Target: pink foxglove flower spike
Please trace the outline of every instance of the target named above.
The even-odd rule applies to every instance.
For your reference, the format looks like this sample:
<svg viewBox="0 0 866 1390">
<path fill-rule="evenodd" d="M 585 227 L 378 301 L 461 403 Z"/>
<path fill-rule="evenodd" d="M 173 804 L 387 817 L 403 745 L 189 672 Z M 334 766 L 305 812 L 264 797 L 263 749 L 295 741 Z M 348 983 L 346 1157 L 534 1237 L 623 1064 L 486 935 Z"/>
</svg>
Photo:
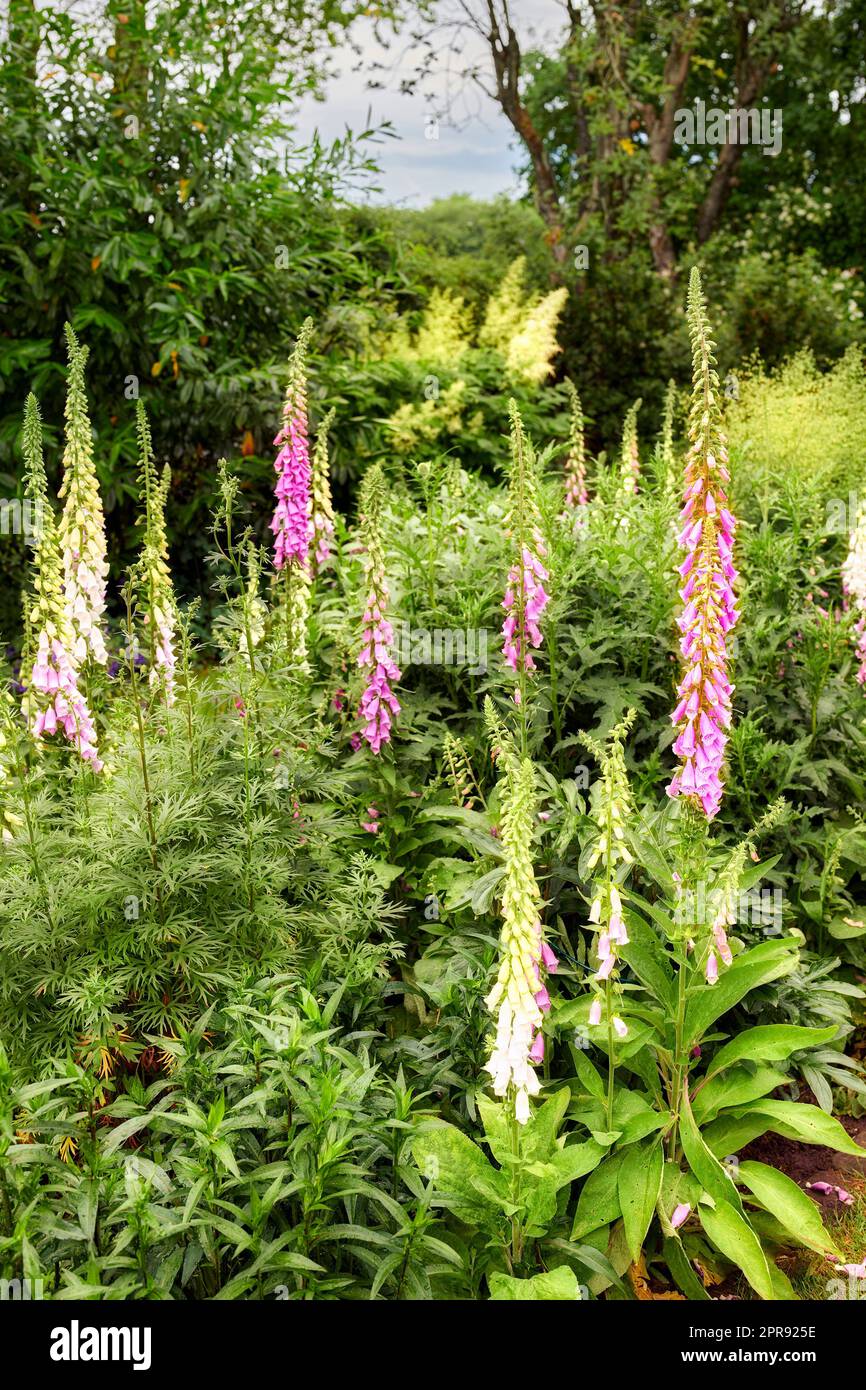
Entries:
<svg viewBox="0 0 866 1390">
<path fill-rule="evenodd" d="M 669 797 L 685 796 L 711 820 L 718 812 L 723 792 L 723 770 L 733 691 L 728 672 L 727 637 L 739 618 L 734 590 L 738 576 L 732 560 L 736 522 L 728 507 L 725 488 L 729 480 L 727 449 L 720 425 L 719 384 L 698 270 L 693 268 L 689 287 L 688 313 L 693 353 L 693 394 L 689 422 L 690 446 L 686 457 L 683 506 L 680 515 L 679 545 L 687 552 L 679 570 L 683 585 L 679 592 L 684 608 L 678 620 L 683 673 L 678 689 L 679 702 L 670 719 L 681 730 L 673 746 L 682 763 L 667 789 Z"/>
<path fill-rule="evenodd" d="M 23 706 L 31 732 L 37 740 L 60 731 L 96 773 L 104 766 L 98 755 L 95 726 L 86 699 L 79 688 L 77 669 L 73 659 L 74 636 L 63 592 L 63 561 L 54 514 L 47 500 L 47 488 L 43 463 L 41 423 L 36 398 L 31 394 L 26 401 L 23 441 L 28 493 L 41 513 L 41 529 L 34 556 L 35 601 L 30 616 L 31 627 L 36 639 L 36 656 L 29 673 Z"/>
<path fill-rule="evenodd" d="M 274 565 L 279 571 L 288 563 L 295 563 L 305 570 L 309 570 L 309 554 L 312 535 L 311 500 L 311 470 L 308 438 L 306 356 L 313 329 L 313 320 L 307 319 L 303 325 L 290 361 L 288 383 L 283 406 L 282 425 L 274 440 L 279 449 L 274 465 L 277 475 L 275 491 L 277 504 L 271 524 L 274 535 Z"/>
<path fill-rule="evenodd" d="M 550 598 L 543 585 L 550 578 L 543 562 L 546 550 L 542 534 L 532 453 L 524 434 L 522 421 L 514 400 L 509 403 L 512 460 L 509 489 L 510 499 L 508 528 L 517 545 L 518 557 L 509 572 L 507 585 L 502 604 L 506 617 L 502 628 L 504 657 L 507 664 L 521 676 L 536 669 L 531 652 L 541 646 L 543 639 L 540 620 Z M 521 703 L 521 685 L 514 690 L 514 703 Z"/>
<path fill-rule="evenodd" d="M 850 535 L 848 554 L 842 568 L 842 582 L 843 590 L 854 609 L 855 616 L 854 629 L 856 640 L 856 648 L 859 665 L 856 676 L 857 681 L 866 689 L 866 503 L 860 503 L 854 528 Z"/>
<path fill-rule="evenodd" d="M 392 687 L 402 676 L 391 654 L 394 639 L 393 628 L 387 617 L 389 594 L 386 576 L 382 527 L 385 487 L 384 475 L 380 464 L 375 464 L 367 471 L 362 484 L 359 504 L 366 549 L 365 564 L 367 599 L 363 619 L 364 627 L 357 664 L 365 674 L 366 682 L 358 708 L 358 717 L 363 723 L 361 734 L 375 755 L 380 753 L 382 745 L 390 741 L 393 716 L 399 715 L 401 707 Z"/>
</svg>

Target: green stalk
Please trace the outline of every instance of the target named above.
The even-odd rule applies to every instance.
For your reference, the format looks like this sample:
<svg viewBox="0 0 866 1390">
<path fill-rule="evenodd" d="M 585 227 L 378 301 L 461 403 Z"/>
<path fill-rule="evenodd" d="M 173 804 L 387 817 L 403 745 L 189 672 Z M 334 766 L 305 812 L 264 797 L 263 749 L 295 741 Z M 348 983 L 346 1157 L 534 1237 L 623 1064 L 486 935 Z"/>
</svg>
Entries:
<svg viewBox="0 0 866 1390">
<path fill-rule="evenodd" d="M 679 1126 L 686 1062 L 682 1055 L 686 999 L 686 975 L 687 963 L 685 945 L 684 941 L 681 945 L 681 954 L 678 963 L 677 992 L 677 1005 L 675 1019 L 675 1035 L 674 1060 L 671 1095 L 673 1117 L 668 1137 L 668 1157 L 673 1162 L 676 1158 L 679 1132 Z"/>
<path fill-rule="evenodd" d="M 612 1018 L 612 991 L 610 977 L 605 982 L 605 1004 L 607 1024 L 608 1046 L 608 1056 L 609 1060 L 606 1108 L 606 1123 L 608 1131 L 612 1131 L 613 1127 L 614 1101 L 615 1093 L 614 1032 Z"/>
<path fill-rule="evenodd" d="M 152 796 L 146 747 L 145 731 L 141 703 L 138 690 L 138 673 L 135 667 L 131 595 L 128 591 L 126 596 L 127 612 L 127 646 L 133 701 L 136 717 L 139 757 L 143 780 L 145 817 L 148 832 L 151 867 L 154 874 L 158 874 L 159 864 L 152 803 Z M 161 925 L 165 926 L 165 917 L 161 886 L 157 878 L 154 883 Z"/>
<path fill-rule="evenodd" d="M 510 1195 L 512 1205 L 519 1210 L 521 1195 L 521 1176 L 522 1154 L 521 1127 L 517 1120 L 512 1096 L 509 1105 L 509 1120 L 512 1160 L 510 1179 Z M 511 1236 L 510 1263 L 512 1271 L 520 1266 L 523 1250 L 523 1240 L 520 1220 L 517 1211 L 511 1218 Z"/>
</svg>

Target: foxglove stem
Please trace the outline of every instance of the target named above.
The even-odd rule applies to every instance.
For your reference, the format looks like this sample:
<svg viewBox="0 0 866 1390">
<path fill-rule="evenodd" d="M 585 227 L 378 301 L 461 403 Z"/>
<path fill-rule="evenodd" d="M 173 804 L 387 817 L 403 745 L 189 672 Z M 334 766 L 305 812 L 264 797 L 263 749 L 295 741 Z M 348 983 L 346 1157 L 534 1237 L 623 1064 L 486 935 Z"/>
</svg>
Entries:
<svg viewBox="0 0 866 1390">
<path fill-rule="evenodd" d="M 312 470 L 312 538 L 313 564 L 316 574 L 328 562 L 333 545 L 334 531 L 334 515 L 330 483 L 328 441 L 328 435 L 335 413 L 332 408 L 322 421 L 317 431 Z"/>
<path fill-rule="evenodd" d="M 66 333 L 69 362 L 68 388 L 65 411 L 66 441 L 63 459 L 63 481 L 58 495 L 65 501 L 58 532 L 63 561 L 63 591 L 67 620 L 72 640 L 68 653 L 75 670 L 81 668 L 89 657 L 104 666 L 108 660 L 101 627 L 106 605 L 106 588 L 108 568 L 103 510 L 93 458 L 92 430 L 88 413 L 84 379 L 88 350 L 79 345 L 71 326 L 66 324 Z"/>
<path fill-rule="evenodd" d="M 566 383 L 571 402 L 569 451 L 565 466 L 565 498 L 568 508 L 584 510 L 589 501 L 586 483 L 584 419 L 579 394 L 571 381 L 567 379 Z"/>
<path fill-rule="evenodd" d="M 638 493 L 638 480 L 640 476 L 640 465 L 637 418 L 642 402 L 640 398 L 631 405 L 624 421 L 620 464 L 620 489 L 623 500 L 627 502 Z"/>
<path fill-rule="evenodd" d="M 127 652 L 132 698 L 135 711 L 139 758 L 143 786 L 145 819 L 148 833 L 150 865 L 155 877 L 155 892 L 160 923 L 165 926 L 165 915 L 161 884 L 157 876 L 159 872 L 158 845 L 156 834 L 142 704 L 138 688 L 139 674 L 135 659 L 135 628 L 133 618 L 132 583 L 125 588 Z"/>
<path fill-rule="evenodd" d="M 620 864 L 627 870 L 633 859 L 625 843 L 625 829 L 631 809 L 631 803 L 623 751 L 623 740 L 635 717 L 635 710 L 629 710 L 624 719 L 611 732 L 604 746 L 586 734 L 581 739 L 598 760 L 602 774 L 600 783 L 595 784 L 592 795 L 592 814 L 599 833 L 597 842 L 587 861 L 590 872 L 602 861 L 604 874 L 594 883 L 588 923 L 597 934 L 596 951 L 599 963 L 593 978 L 593 997 L 589 1017 L 590 1026 L 600 1026 L 603 1015 L 607 1028 L 609 1073 L 607 1103 L 609 1128 L 612 1124 L 615 1065 L 615 1036 L 627 1036 L 627 1026 L 614 1010 L 615 988 L 618 984 L 619 952 L 629 941 L 617 879 Z"/>
<path fill-rule="evenodd" d="M 157 478 L 153 455 L 149 425 L 143 404 L 139 399 L 136 409 L 141 469 L 139 479 L 141 495 L 144 505 L 142 550 L 137 570 L 144 610 L 144 619 L 150 647 L 149 686 L 161 690 L 168 708 L 175 704 L 175 657 L 176 608 L 168 560 L 168 548 L 165 520 L 165 506 L 170 484 L 170 470 L 166 465 L 161 478 Z"/>
<path fill-rule="evenodd" d="M 676 497 L 679 482 L 677 474 L 673 443 L 673 427 L 676 398 L 676 385 L 672 378 L 668 383 L 664 401 L 661 431 L 659 441 L 659 450 L 662 472 L 662 479 L 665 495 L 668 499 Z"/>
</svg>

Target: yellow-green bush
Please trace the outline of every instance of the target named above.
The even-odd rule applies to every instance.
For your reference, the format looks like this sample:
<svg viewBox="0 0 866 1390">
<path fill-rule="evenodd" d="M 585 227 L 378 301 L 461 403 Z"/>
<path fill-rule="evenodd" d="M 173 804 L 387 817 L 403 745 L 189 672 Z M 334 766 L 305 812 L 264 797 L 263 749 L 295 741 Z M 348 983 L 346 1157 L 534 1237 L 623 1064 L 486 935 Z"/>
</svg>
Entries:
<svg viewBox="0 0 866 1390">
<path fill-rule="evenodd" d="M 866 372 L 860 351 L 852 347 L 829 372 L 821 372 L 809 352 L 799 353 L 771 373 L 756 365 L 737 379 L 737 399 L 729 399 L 726 415 L 731 448 L 736 458 L 736 486 L 742 497 L 766 493 L 782 480 L 799 492 L 846 496 L 849 490 L 862 488 L 866 474 Z"/>
</svg>

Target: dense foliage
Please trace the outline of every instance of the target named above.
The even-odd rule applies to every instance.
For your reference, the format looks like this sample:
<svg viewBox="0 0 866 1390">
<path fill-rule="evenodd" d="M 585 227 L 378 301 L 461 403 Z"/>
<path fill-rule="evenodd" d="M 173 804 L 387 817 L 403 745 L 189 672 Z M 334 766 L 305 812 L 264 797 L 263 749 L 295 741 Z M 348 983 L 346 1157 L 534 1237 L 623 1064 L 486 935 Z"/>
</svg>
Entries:
<svg viewBox="0 0 866 1390">
<path fill-rule="evenodd" d="M 62 512 L 44 475 L 40 410 L 29 398 L 24 436 L 28 496 L 45 508 L 33 552 L 23 663 L 2 704 L 0 935 L 0 1265 L 4 1277 L 38 1280 L 49 1298 L 619 1298 L 665 1294 L 705 1300 L 729 1278 L 741 1296 L 797 1296 L 776 1255 L 798 1249 L 826 1279 L 844 1256 L 809 1195 L 780 1170 L 737 1153 L 765 1133 L 862 1154 L 836 1115 L 861 1111 L 866 1084 L 850 1044 L 862 1022 L 865 738 L 862 672 L 866 577 L 856 438 L 866 428 L 863 365 L 851 355 L 829 376 L 802 357 L 776 376 L 742 375 L 736 398 L 722 393 L 697 274 L 688 299 L 694 379 L 669 391 L 666 429 L 656 443 L 642 436 L 637 402 L 611 459 L 587 453 L 580 396 L 547 387 L 559 303 L 520 288 L 520 266 L 472 326 L 457 296 L 441 294 L 419 326 L 393 324 L 380 360 L 407 372 L 490 352 L 530 404 L 525 417 L 512 397 L 471 468 L 439 432 L 367 466 L 355 520 L 332 502 L 325 404 L 306 391 L 315 324 L 304 324 L 292 356 L 276 459 L 276 498 L 263 510 L 241 471 L 220 462 L 210 538 L 211 622 L 175 599 L 164 513 L 169 479 L 157 471 L 145 407 L 129 408 L 139 456 L 139 558 L 128 574 L 111 573 L 123 619 L 106 623 L 101 512 L 88 408 L 86 347 L 69 331 Z M 704 673 L 698 716 L 686 709 L 696 632 Z M 388 416 L 418 429 L 412 394 Z M 732 719 L 724 711 L 725 672 L 735 681 Z M 275 551 L 258 544 L 272 510 Z"/>
</svg>

